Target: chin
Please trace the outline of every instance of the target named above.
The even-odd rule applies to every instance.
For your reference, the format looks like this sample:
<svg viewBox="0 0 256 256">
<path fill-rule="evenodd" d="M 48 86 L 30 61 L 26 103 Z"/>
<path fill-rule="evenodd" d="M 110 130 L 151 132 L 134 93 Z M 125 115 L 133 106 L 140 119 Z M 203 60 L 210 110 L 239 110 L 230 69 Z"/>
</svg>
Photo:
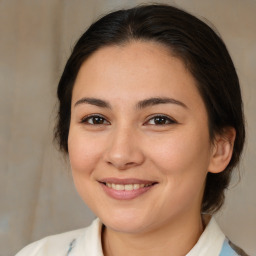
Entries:
<svg viewBox="0 0 256 256">
<path fill-rule="evenodd" d="M 145 216 L 144 217 L 140 215 L 130 213 L 129 215 L 126 211 L 126 213 L 115 214 L 110 214 L 106 217 L 105 213 L 103 218 L 99 217 L 105 226 L 117 232 L 128 233 L 139 233 L 144 231 L 149 225 L 145 222 L 147 222 Z"/>
</svg>

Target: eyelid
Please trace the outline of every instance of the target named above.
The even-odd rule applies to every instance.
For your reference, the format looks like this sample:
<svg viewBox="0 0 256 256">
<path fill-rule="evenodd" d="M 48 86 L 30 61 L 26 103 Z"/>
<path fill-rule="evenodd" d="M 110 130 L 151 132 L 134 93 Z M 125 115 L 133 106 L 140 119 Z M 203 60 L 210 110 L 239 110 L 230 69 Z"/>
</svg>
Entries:
<svg viewBox="0 0 256 256">
<path fill-rule="evenodd" d="M 147 125 L 147 123 L 151 120 L 155 118 L 160 117 L 167 119 L 170 122 L 166 124 L 158 124 L 158 126 L 160 126 L 176 124 L 178 123 L 175 119 L 165 114 L 154 114 L 149 116 L 148 116 L 146 120 L 143 124 L 143 125 Z M 90 125 L 107 125 L 105 124 L 90 124 L 88 121 L 90 118 L 99 117 L 105 120 L 103 121 L 108 123 L 106 124 L 109 125 L 111 124 L 106 117 L 101 114 L 97 114 L 97 113 L 95 114 L 91 114 L 87 115 L 82 118 L 81 119 L 80 123 L 82 123 Z M 153 125 L 152 123 L 151 125 Z M 156 123 L 155 125 L 157 125 Z"/>
<path fill-rule="evenodd" d="M 158 126 L 170 125 L 174 124 L 178 124 L 178 122 L 173 118 L 165 114 L 153 114 L 155 115 L 151 115 L 148 117 L 147 118 L 146 123 L 145 121 L 143 125 L 147 124 L 151 119 L 159 117 L 165 118 L 170 121 L 170 123 L 159 125 Z"/>
<path fill-rule="evenodd" d="M 91 114 L 87 115 L 82 118 L 81 119 L 80 123 L 88 124 L 90 125 L 94 125 L 87 122 L 90 118 L 96 117 L 100 117 L 100 118 L 104 119 L 104 123 L 105 121 L 109 124 L 108 125 L 111 123 L 107 120 L 107 118 L 100 114 Z M 106 125 L 104 124 L 93 124 L 96 125 Z"/>
</svg>

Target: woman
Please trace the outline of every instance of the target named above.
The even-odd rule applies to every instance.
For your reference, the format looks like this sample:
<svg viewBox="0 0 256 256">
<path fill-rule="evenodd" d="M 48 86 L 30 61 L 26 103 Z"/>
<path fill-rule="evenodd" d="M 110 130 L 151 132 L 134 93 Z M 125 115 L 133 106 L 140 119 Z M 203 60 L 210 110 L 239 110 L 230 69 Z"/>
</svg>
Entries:
<svg viewBox="0 0 256 256">
<path fill-rule="evenodd" d="M 49 237 L 34 243 L 23 249 L 18 255 L 88 255 L 92 256 L 139 255 L 211 255 L 246 255 L 242 250 L 235 246 L 227 239 L 211 216 L 220 209 L 224 201 L 224 190 L 228 186 L 232 171 L 237 164 L 242 151 L 245 137 L 242 104 L 239 82 L 233 63 L 223 42 L 215 32 L 204 23 L 188 13 L 167 5 L 143 5 L 135 8 L 113 12 L 96 21 L 79 39 L 66 65 L 58 86 L 59 110 L 56 134 L 61 150 L 68 154 L 76 188 L 84 201 L 98 217 L 88 228 Z"/>
</svg>

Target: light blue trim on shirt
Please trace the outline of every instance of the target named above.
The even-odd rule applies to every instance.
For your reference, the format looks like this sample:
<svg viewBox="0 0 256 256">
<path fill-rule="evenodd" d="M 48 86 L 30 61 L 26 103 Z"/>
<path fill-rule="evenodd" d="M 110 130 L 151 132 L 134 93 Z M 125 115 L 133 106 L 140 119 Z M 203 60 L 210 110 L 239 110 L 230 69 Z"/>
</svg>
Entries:
<svg viewBox="0 0 256 256">
<path fill-rule="evenodd" d="M 228 240 L 226 238 L 223 244 L 222 249 L 220 253 L 220 256 L 239 256 L 231 247 L 229 244 Z"/>
<path fill-rule="evenodd" d="M 69 244 L 69 248 L 67 254 L 67 256 L 71 255 L 70 254 L 70 253 L 75 246 L 76 240 L 77 239 L 73 239 L 71 243 Z"/>
</svg>

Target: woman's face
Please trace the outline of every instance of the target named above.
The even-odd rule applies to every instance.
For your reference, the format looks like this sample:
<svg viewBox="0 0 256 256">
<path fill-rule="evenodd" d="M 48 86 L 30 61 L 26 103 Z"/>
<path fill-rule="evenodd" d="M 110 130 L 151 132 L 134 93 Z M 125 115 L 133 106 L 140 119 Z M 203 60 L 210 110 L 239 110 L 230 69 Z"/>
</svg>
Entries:
<svg viewBox="0 0 256 256">
<path fill-rule="evenodd" d="M 74 181 L 79 194 L 85 202 L 103 222 L 107 227 L 121 232 L 136 233 L 152 230 L 171 223 L 200 214 L 201 204 L 205 180 L 212 157 L 212 145 L 209 138 L 207 112 L 202 99 L 196 87 L 196 82 L 184 65 L 182 61 L 170 55 L 165 47 L 155 43 L 145 42 L 133 42 L 123 46 L 111 46 L 103 48 L 94 53 L 81 67 L 74 86 L 72 99 L 70 128 L 68 141 L 69 155 Z"/>
</svg>

